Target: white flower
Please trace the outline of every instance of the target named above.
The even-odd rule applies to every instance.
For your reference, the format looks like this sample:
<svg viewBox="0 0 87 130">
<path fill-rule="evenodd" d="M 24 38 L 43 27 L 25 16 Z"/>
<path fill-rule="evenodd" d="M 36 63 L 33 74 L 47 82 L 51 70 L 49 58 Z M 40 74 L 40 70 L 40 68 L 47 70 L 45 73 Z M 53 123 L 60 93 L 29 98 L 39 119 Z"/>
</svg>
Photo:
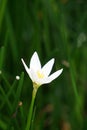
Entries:
<svg viewBox="0 0 87 130">
<path fill-rule="evenodd" d="M 31 79 L 33 83 L 37 84 L 39 86 L 43 84 L 45 84 L 49 83 L 55 79 L 62 73 L 63 69 L 61 69 L 57 71 L 50 75 L 50 73 L 52 69 L 54 62 L 54 58 L 53 58 L 49 61 L 42 67 L 41 66 L 41 65 L 37 52 L 34 52 L 33 56 L 31 57 L 30 64 L 29 68 L 28 68 L 23 59 L 21 59 L 26 71 Z"/>
</svg>

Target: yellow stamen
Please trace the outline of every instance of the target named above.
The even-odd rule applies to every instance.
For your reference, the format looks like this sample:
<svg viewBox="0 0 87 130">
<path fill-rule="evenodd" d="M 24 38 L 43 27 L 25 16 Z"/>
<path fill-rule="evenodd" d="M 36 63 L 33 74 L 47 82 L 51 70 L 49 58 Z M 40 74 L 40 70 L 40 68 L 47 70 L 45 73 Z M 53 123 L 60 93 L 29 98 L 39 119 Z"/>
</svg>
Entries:
<svg viewBox="0 0 87 130">
<path fill-rule="evenodd" d="M 44 78 L 44 74 L 43 74 L 39 71 L 37 71 L 37 74 L 39 78 Z"/>
</svg>

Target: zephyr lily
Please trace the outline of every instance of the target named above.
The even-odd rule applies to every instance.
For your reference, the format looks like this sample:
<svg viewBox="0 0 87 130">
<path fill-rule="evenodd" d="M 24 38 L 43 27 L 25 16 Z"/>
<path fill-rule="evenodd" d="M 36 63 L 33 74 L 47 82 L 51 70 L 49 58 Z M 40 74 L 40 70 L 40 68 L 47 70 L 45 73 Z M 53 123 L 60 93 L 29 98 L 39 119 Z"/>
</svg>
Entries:
<svg viewBox="0 0 87 130">
<path fill-rule="evenodd" d="M 25 69 L 27 72 L 33 83 L 37 84 L 37 86 L 42 86 L 40 85 L 45 84 L 49 83 L 55 79 L 62 73 L 63 69 L 61 69 L 57 71 L 50 75 L 54 62 L 54 58 L 53 58 L 49 61 L 42 67 L 41 66 L 41 65 L 37 52 L 34 52 L 33 56 L 31 57 L 29 69 L 22 58 L 22 60 L 23 66 L 24 64 Z"/>
<path fill-rule="evenodd" d="M 54 58 L 53 58 L 49 61 L 42 67 L 41 66 L 41 65 L 37 52 L 34 52 L 33 56 L 31 58 L 29 67 L 28 68 L 24 61 L 25 60 L 21 59 L 26 71 L 27 71 L 27 72 L 33 83 L 33 86 L 32 99 L 28 115 L 27 122 L 25 129 L 26 130 L 30 130 L 30 128 L 32 117 L 34 103 L 37 91 L 40 85 L 41 86 L 42 84 L 46 84 L 49 83 L 55 79 L 62 73 L 63 69 L 61 69 L 57 71 L 50 75 L 54 62 Z"/>
</svg>

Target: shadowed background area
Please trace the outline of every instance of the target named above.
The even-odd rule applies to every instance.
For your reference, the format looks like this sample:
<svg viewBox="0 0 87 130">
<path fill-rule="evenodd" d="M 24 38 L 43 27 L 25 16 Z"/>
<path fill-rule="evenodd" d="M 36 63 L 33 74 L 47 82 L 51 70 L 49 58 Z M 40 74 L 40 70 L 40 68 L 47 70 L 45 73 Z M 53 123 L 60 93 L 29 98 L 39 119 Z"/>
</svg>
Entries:
<svg viewBox="0 0 87 130">
<path fill-rule="evenodd" d="M 32 82 L 26 72 L 21 61 L 22 57 L 25 61 L 27 65 L 29 65 L 30 59 L 35 50 L 37 52 L 41 61 L 42 66 L 49 60 L 52 58 L 55 58 L 55 63 L 52 72 L 62 68 L 64 69 L 62 74 L 55 80 L 51 83 L 46 85 L 41 86 L 38 91 L 35 103 L 35 107 L 32 121 L 31 130 L 87 130 L 87 68 L 87 2 L 83 0 L 21 0 L 0 0 L 0 130 L 24 130 L 26 123 L 27 115 L 31 100 L 32 92 Z M 20 79 L 16 77 L 16 76 L 20 76 Z"/>
</svg>

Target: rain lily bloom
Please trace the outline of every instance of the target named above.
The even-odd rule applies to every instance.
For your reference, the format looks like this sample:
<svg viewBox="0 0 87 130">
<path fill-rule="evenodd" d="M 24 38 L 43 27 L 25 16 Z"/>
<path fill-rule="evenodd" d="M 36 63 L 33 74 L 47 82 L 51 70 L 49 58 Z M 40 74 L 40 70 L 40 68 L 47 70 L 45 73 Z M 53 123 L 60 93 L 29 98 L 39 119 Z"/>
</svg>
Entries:
<svg viewBox="0 0 87 130">
<path fill-rule="evenodd" d="M 34 52 L 33 56 L 31 57 L 30 64 L 29 68 L 28 68 L 23 59 L 21 59 L 26 71 L 34 84 L 36 84 L 38 87 L 42 85 L 42 84 L 46 84 L 49 83 L 55 79 L 62 73 L 63 69 L 61 69 L 57 71 L 50 75 L 54 62 L 54 58 L 53 58 L 49 61 L 42 67 L 41 66 L 41 65 L 37 52 Z"/>
<path fill-rule="evenodd" d="M 33 86 L 32 99 L 28 115 L 26 126 L 25 130 L 30 130 L 31 123 L 32 119 L 33 108 L 36 95 L 38 89 L 42 84 L 46 84 L 49 83 L 55 79 L 62 73 L 63 69 L 61 69 L 57 71 L 52 74 L 50 74 L 54 63 L 54 58 L 53 58 L 49 61 L 42 67 L 41 66 L 41 65 L 37 52 L 34 52 L 33 56 L 31 58 L 29 67 L 28 68 L 24 61 L 25 60 L 21 59 L 25 69 L 27 72 L 33 83 Z"/>
</svg>

